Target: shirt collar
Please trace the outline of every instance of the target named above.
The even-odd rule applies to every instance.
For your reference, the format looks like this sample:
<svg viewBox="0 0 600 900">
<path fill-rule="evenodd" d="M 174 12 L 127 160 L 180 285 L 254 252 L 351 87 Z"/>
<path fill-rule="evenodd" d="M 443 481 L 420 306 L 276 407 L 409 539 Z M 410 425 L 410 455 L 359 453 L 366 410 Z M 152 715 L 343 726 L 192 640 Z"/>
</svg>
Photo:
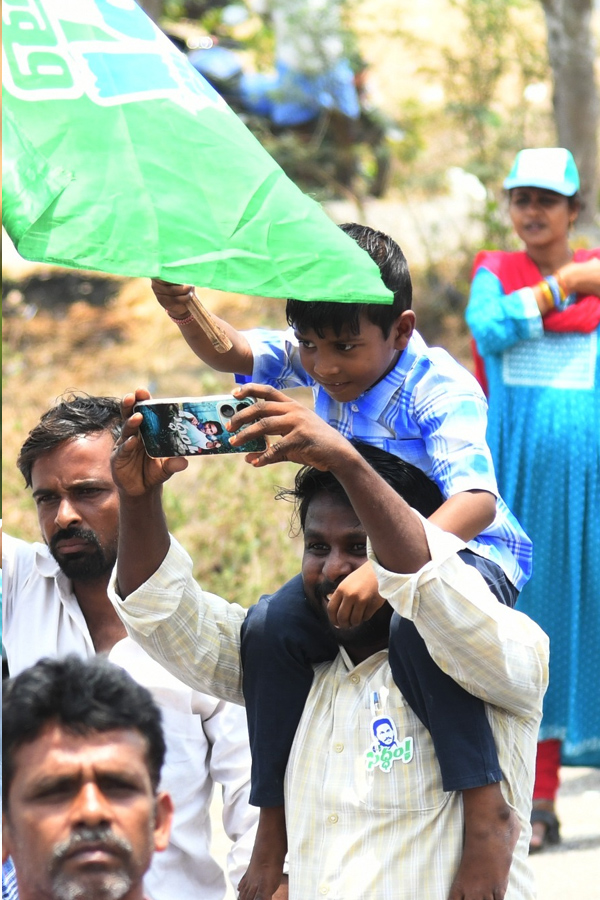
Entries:
<svg viewBox="0 0 600 900">
<path fill-rule="evenodd" d="M 384 649 L 376 652 L 360 663 L 354 663 L 343 646 L 339 645 L 338 649 L 341 658 L 347 670 L 352 671 L 362 666 L 369 666 L 376 665 L 385 661 L 388 657 L 388 649 Z"/>
<path fill-rule="evenodd" d="M 73 592 L 72 582 L 63 572 L 47 546 L 37 542 L 35 546 L 36 549 L 34 562 L 34 566 L 38 574 L 43 578 L 54 579 L 56 583 L 59 597 L 62 603 L 68 605 L 74 605 L 78 611 L 80 609 L 79 604 Z"/>
<path fill-rule="evenodd" d="M 36 544 L 36 549 L 34 565 L 40 575 L 44 577 L 51 577 L 56 578 L 61 571 L 59 566 L 46 545 Z"/>
</svg>

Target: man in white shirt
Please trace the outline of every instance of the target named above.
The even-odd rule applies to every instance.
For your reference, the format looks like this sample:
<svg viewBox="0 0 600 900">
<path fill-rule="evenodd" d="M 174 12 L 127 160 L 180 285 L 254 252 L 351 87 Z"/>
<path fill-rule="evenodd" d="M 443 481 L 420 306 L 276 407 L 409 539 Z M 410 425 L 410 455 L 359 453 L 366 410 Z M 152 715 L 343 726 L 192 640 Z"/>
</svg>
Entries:
<svg viewBox="0 0 600 900">
<path fill-rule="evenodd" d="M 528 862 L 529 818 L 537 736 L 547 681 L 548 639 L 541 629 L 523 614 L 497 603 L 479 572 L 459 557 L 464 542 L 428 522 L 396 492 L 399 487 L 411 506 L 420 508 L 424 474 L 395 460 L 392 488 L 366 460 L 381 462 L 381 450 L 366 447 L 360 451 L 316 415 L 272 388 L 250 384 L 237 392 L 237 397 L 254 396 L 262 402 L 232 419 L 232 430 L 248 424 L 244 440 L 268 433 L 280 439 L 263 453 L 248 454 L 248 461 L 260 466 L 286 459 L 314 467 L 296 480 L 296 493 L 303 502 L 304 549 L 302 576 L 307 600 L 328 628 L 327 602 L 340 580 L 369 558 L 377 576 L 382 603 L 371 617 L 354 627 L 332 630 L 340 650 L 334 660 L 317 666 L 286 771 L 285 795 L 289 850 L 289 890 L 292 900 L 322 895 L 347 900 L 371 900 L 376 897 L 398 900 L 468 900 L 453 880 L 461 858 L 464 822 L 460 794 L 444 792 L 430 734 L 409 706 L 393 679 L 388 658 L 389 629 L 394 611 L 413 621 L 439 667 L 485 702 L 504 777 L 501 788 L 512 812 L 506 828 L 516 840 L 508 884 L 498 884 L 493 900 L 531 900 L 536 895 Z M 191 560 L 168 533 L 162 511 L 161 484 L 182 466 L 181 461 L 147 458 L 137 434 L 139 416 L 132 415 L 134 402 L 149 396 L 140 390 L 123 401 L 128 418 L 113 458 L 113 475 L 121 493 L 118 564 L 109 593 L 131 636 L 186 683 L 236 702 L 242 701 L 240 647 L 246 611 L 202 590 L 193 580 Z M 396 727 L 394 749 L 373 747 L 373 726 L 384 717 Z M 267 900 L 259 891 L 254 900 Z"/>
<path fill-rule="evenodd" d="M 63 659 L 42 659 L 9 681 L 2 696 L 5 745 L 4 759 L 3 854 L 14 858 L 20 900 L 147 900 L 142 881 L 155 852 L 166 850 L 173 811 L 171 797 L 158 786 L 166 749 L 160 712 L 150 693 L 127 673 L 100 656 L 84 659 L 72 653 Z"/>
<path fill-rule="evenodd" d="M 15 675 L 44 657 L 61 657 L 72 652 L 86 658 L 102 651 L 151 691 L 163 714 L 168 751 L 161 783 L 173 798 L 176 812 L 168 850 L 156 856 L 144 884 L 149 900 L 222 900 L 226 891 L 225 875 L 210 853 L 210 803 L 215 785 L 223 786 L 223 825 L 232 843 L 228 858 L 228 874 L 234 889 L 246 870 L 253 847 L 257 810 L 249 805 L 250 758 L 244 709 L 199 692 L 178 681 L 126 636 L 126 632 L 107 597 L 108 580 L 116 558 L 119 497 L 111 475 L 110 455 L 121 429 L 120 404 L 112 398 L 77 396 L 63 400 L 43 416 L 22 446 L 18 464 L 28 486 L 32 487 L 44 543 L 31 544 L 3 535 L 3 639 L 11 675 Z"/>
</svg>

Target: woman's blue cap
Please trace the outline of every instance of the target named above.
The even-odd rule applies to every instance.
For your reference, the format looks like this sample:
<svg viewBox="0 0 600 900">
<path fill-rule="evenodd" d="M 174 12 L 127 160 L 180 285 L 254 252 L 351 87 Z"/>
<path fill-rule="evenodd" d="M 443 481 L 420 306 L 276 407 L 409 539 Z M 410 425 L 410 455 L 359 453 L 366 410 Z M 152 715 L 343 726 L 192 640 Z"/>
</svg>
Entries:
<svg viewBox="0 0 600 900">
<path fill-rule="evenodd" d="M 566 196 L 572 196 L 579 190 L 580 184 L 578 171 L 573 157 L 570 151 L 564 148 L 540 148 L 536 149 L 524 149 L 518 153 L 510 173 L 505 180 L 503 185 L 506 190 L 518 187 L 534 187 L 548 189 Z"/>
</svg>

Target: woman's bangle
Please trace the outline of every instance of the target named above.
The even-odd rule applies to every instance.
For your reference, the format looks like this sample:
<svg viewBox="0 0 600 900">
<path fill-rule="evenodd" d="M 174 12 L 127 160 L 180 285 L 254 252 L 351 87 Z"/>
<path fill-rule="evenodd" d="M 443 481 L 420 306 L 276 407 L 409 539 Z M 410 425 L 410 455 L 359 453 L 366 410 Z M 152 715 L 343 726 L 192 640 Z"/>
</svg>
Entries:
<svg viewBox="0 0 600 900">
<path fill-rule="evenodd" d="M 570 301 L 570 297 L 566 296 L 564 288 L 556 275 L 549 275 L 538 284 L 543 296 L 548 303 L 548 307 L 545 312 L 550 312 L 553 308 L 560 311 L 564 310 Z"/>
<path fill-rule="evenodd" d="M 546 279 L 539 282 L 538 286 L 541 292 L 542 296 L 546 302 L 547 306 L 544 311 L 543 315 L 547 314 L 551 310 L 555 308 L 554 299 L 551 288 Z"/>
<path fill-rule="evenodd" d="M 552 294 L 554 305 L 557 309 L 561 309 L 564 307 L 565 295 L 557 279 L 554 275 L 548 275 L 545 279 L 550 288 Z"/>
<path fill-rule="evenodd" d="M 562 276 L 559 271 L 554 273 L 554 277 L 557 282 L 563 297 L 562 306 L 559 308 L 564 309 L 572 305 L 576 302 L 577 298 L 576 292 L 572 292 L 568 295 Z"/>
<path fill-rule="evenodd" d="M 567 290 L 566 290 L 562 275 L 561 275 L 560 271 L 556 271 L 553 276 L 556 280 L 564 298 L 567 296 Z"/>
<path fill-rule="evenodd" d="M 172 315 L 167 308 L 166 312 L 170 319 L 174 322 L 179 325 L 184 325 L 189 324 L 196 321 L 193 315 L 191 314 L 183 318 L 179 318 Z"/>
</svg>

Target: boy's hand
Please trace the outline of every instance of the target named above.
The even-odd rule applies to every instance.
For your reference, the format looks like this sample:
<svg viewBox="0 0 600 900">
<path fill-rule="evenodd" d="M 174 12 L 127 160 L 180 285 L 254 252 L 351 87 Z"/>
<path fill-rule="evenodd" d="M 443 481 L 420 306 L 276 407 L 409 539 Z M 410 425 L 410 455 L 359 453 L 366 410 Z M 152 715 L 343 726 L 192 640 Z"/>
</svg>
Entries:
<svg viewBox="0 0 600 900">
<path fill-rule="evenodd" d="M 228 422 L 228 431 L 236 431 L 243 425 L 247 426 L 241 435 L 231 436 L 230 441 L 233 445 L 245 443 L 252 439 L 273 435 L 280 436 L 281 440 L 271 444 L 265 451 L 248 453 L 245 458 L 247 462 L 258 468 L 277 462 L 290 461 L 312 466 L 324 471 L 334 468 L 344 454 L 356 454 L 348 440 L 321 419 L 312 411 L 274 388 L 265 385 L 249 384 L 233 391 L 234 396 L 239 399 L 250 397 L 257 398 L 259 402 L 238 413 Z"/>
<path fill-rule="evenodd" d="M 134 393 L 126 394 L 122 401 L 121 410 L 124 422 L 120 438 L 116 443 L 111 456 L 111 464 L 113 479 L 121 492 L 131 497 L 140 497 L 168 480 L 175 472 L 182 471 L 189 465 L 184 457 L 166 458 L 152 458 L 147 455 L 139 433 L 139 426 L 142 420 L 142 413 L 133 413 L 133 408 L 136 402 L 152 398 L 146 389 L 137 389 Z"/>
<path fill-rule="evenodd" d="M 186 318 L 189 314 L 189 309 L 188 304 L 194 295 L 194 286 L 188 285 L 174 284 L 158 279 L 151 279 L 151 286 L 156 298 L 160 304 L 168 313 L 176 318 Z"/>
<path fill-rule="evenodd" d="M 337 627 L 344 628 L 357 625 L 369 619 L 385 602 L 378 592 L 378 582 L 372 567 L 367 562 L 347 576 L 338 586 L 336 590 L 328 597 L 327 613 L 332 624 Z"/>
</svg>

